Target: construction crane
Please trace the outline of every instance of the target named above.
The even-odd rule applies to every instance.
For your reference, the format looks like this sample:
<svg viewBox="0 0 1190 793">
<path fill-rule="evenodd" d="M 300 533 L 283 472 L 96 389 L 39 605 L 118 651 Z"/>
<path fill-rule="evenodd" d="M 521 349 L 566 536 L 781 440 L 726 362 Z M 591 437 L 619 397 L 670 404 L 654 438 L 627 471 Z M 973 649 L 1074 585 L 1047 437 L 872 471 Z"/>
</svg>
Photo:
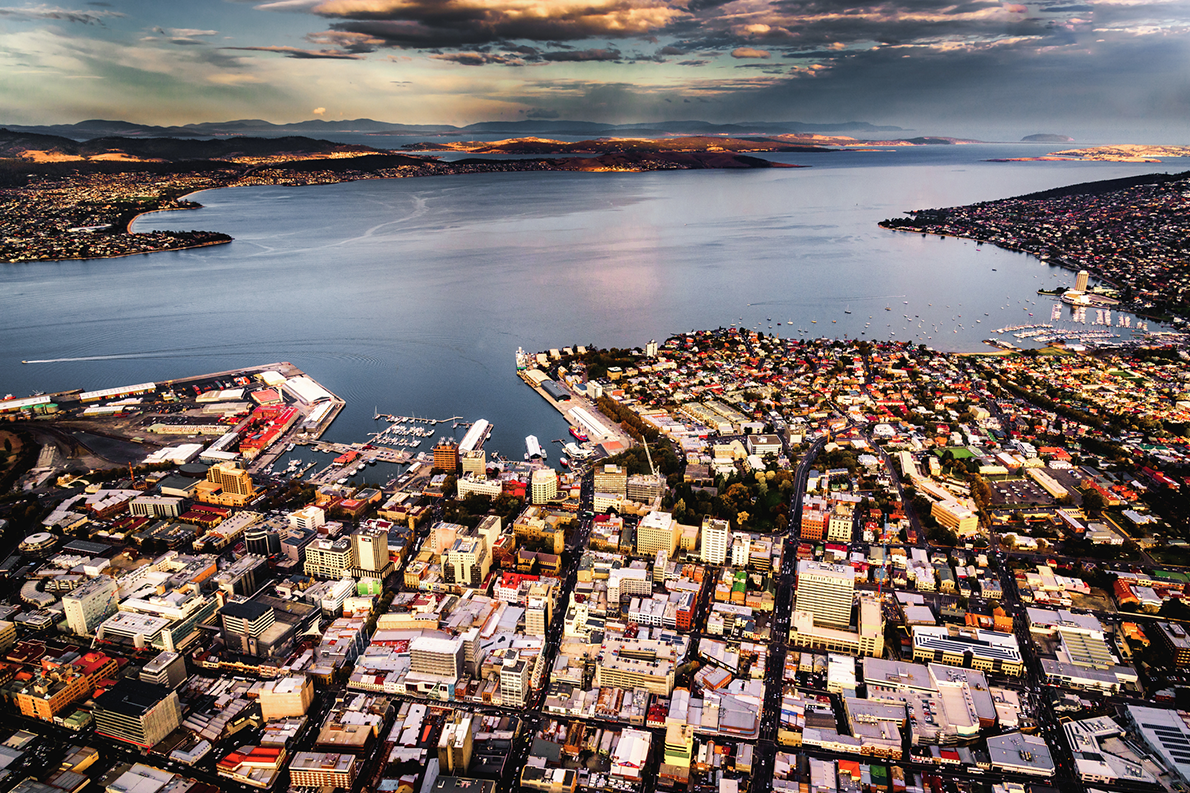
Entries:
<svg viewBox="0 0 1190 793">
<path fill-rule="evenodd" d="M 648 442 L 646 438 L 643 444 L 646 452 L 646 456 L 649 466 L 650 470 L 650 474 L 654 477 L 656 477 L 657 473 L 654 465 L 651 459 L 651 454 L 649 448 Z"/>
</svg>

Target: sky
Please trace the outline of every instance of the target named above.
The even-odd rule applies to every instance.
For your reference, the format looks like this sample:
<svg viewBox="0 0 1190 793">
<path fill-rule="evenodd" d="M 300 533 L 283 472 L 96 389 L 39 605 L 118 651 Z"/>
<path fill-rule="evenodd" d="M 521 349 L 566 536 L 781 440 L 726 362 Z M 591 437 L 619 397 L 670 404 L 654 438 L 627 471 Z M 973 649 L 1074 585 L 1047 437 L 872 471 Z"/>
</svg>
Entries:
<svg viewBox="0 0 1190 793">
<path fill-rule="evenodd" d="M 854 6 L 834 0 L 190 0 L 120 0 L 52 3 L 10 1 L 0 7 L 0 124 L 68 123 L 99 118 L 162 125 L 258 117 L 273 122 L 366 118 L 411 124 L 533 119 L 575 119 L 618 123 L 694 119 L 721 122 L 784 120 L 825 123 L 859 120 L 936 134 L 1012 139 L 1034 133 L 1129 137 L 1114 142 L 1190 143 L 1190 0 L 1033 0 L 1023 3 L 988 0 L 875 0 Z"/>
</svg>

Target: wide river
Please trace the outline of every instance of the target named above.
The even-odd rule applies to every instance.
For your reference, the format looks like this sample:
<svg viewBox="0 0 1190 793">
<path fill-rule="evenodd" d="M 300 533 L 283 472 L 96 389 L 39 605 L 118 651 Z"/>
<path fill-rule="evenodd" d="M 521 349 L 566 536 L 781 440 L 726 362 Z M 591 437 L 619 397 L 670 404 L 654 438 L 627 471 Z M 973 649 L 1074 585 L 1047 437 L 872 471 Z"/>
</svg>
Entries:
<svg viewBox="0 0 1190 793">
<path fill-rule="evenodd" d="M 287 359 L 349 402 L 327 438 L 355 441 L 374 428 L 373 411 L 490 420 L 496 425 L 489 447 L 519 458 L 527 433 L 548 440 L 565 436 L 565 422 L 515 377 L 513 352 L 569 345 L 638 346 L 678 331 L 738 324 L 782 335 L 914 339 L 946 350 L 978 351 L 996 327 L 1048 320 L 1051 302 L 1035 294 L 1039 287 L 1073 282 L 1073 275 L 1029 257 L 966 241 L 887 232 L 876 223 L 909 209 L 967 204 L 1082 182 L 1181 168 L 1175 164 L 985 163 L 989 157 L 1036 155 L 1061 147 L 971 145 L 773 157 L 810 168 L 737 171 L 500 174 L 361 182 L 301 188 L 240 188 L 196 194 L 203 209 L 143 216 L 133 230 L 194 228 L 226 232 L 236 239 L 231 245 L 110 260 L 7 265 L 0 274 L 0 393 L 104 388 Z"/>
</svg>

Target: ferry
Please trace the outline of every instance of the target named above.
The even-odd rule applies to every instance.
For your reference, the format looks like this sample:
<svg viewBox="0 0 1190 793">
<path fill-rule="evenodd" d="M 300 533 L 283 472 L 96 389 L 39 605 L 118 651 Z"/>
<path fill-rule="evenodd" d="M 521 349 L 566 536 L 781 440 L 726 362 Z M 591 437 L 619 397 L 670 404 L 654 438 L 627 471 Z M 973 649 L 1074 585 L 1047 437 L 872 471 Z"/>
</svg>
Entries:
<svg viewBox="0 0 1190 793">
<path fill-rule="evenodd" d="M 577 427 L 573 425 L 569 427 L 570 434 L 576 439 L 581 442 L 588 441 L 589 437 L 588 434 Z"/>
<path fill-rule="evenodd" d="M 564 467 L 569 467 L 569 460 L 564 456 L 559 458 L 559 463 Z"/>
</svg>

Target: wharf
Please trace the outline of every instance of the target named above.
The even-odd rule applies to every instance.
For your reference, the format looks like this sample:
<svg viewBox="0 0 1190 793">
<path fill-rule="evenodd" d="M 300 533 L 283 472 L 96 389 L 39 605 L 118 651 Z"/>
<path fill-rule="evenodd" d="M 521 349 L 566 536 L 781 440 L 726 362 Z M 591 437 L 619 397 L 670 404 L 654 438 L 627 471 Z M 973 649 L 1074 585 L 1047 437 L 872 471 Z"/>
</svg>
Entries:
<svg viewBox="0 0 1190 793">
<path fill-rule="evenodd" d="M 578 426 L 587 432 L 589 440 L 579 445 L 590 450 L 600 446 L 608 456 L 612 456 L 636 445 L 636 441 L 615 421 L 601 413 L 596 405 L 588 399 L 562 384 L 558 384 L 571 398 L 561 403 L 535 382 L 530 372 L 541 372 L 537 369 L 518 370 L 517 375 L 541 397 L 563 416 L 566 421 L 573 426 Z"/>
<path fill-rule="evenodd" d="M 359 459 L 365 462 L 373 461 L 397 464 L 407 464 L 415 459 L 415 454 L 411 452 L 363 443 L 351 443 L 329 442 L 317 440 L 298 440 L 298 445 L 309 447 L 318 452 L 340 455 L 353 451 L 359 453 Z"/>
</svg>

